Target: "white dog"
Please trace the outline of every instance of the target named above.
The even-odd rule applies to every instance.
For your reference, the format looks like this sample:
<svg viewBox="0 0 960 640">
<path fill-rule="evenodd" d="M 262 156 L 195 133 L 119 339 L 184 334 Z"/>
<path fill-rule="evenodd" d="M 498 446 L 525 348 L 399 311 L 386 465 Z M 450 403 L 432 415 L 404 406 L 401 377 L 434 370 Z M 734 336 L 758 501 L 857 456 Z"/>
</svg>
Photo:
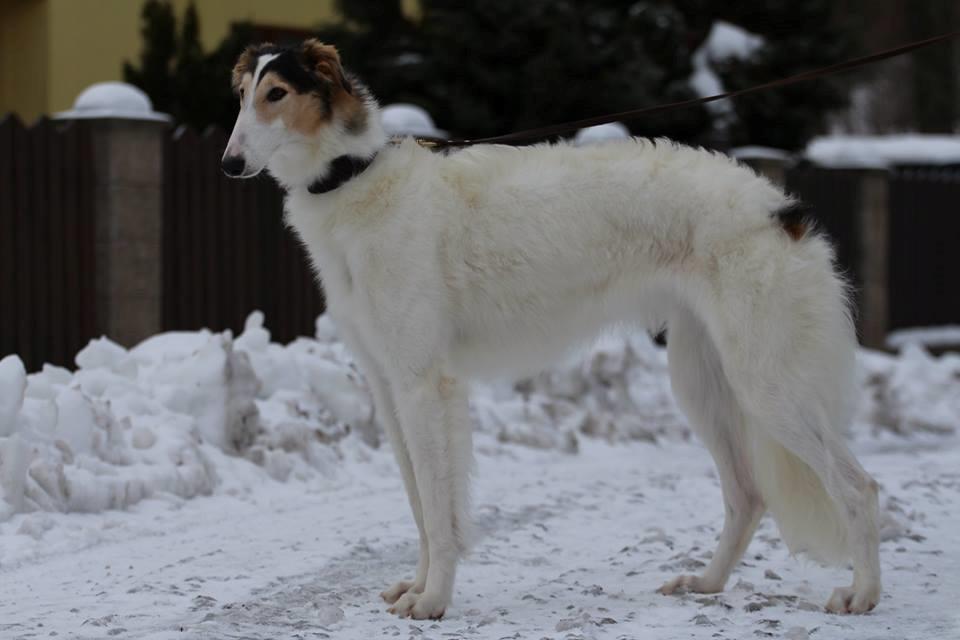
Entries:
<svg viewBox="0 0 960 640">
<path fill-rule="evenodd" d="M 554 144 L 531 147 L 479 146 L 448 154 L 433 153 L 411 140 L 388 145 L 375 101 L 356 79 L 343 71 L 336 49 L 312 40 L 288 49 L 265 45 L 245 51 L 233 72 L 241 109 L 222 162 L 227 175 L 249 178 L 266 168 L 286 190 L 286 218 L 306 246 L 324 286 L 331 315 L 369 381 L 381 422 L 395 451 L 420 535 L 420 561 L 414 581 L 397 583 L 382 594 L 394 613 L 419 619 L 441 617 L 451 600 L 456 568 L 468 540 L 468 474 L 472 456 L 466 380 L 477 376 L 535 371 L 615 324 L 655 330 L 667 325 L 671 380 L 677 401 L 716 461 L 727 514 L 717 549 L 702 576 L 677 576 L 659 591 L 720 592 L 748 544 L 764 510 L 769 507 L 789 547 L 827 561 L 852 560 L 853 586 L 837 588 L 826 605 L 829 611 L 860 613 L 873 609 L 880 596 L 877 486 L 849 451 L 842 435 L 854 408 L 854 336 L 843 280 L 833 271 L 831 246 L 808 228 L 796 203 L 763 179 L 724 156 L 660 141 L 628 141 L 585 148 Z"/>
</svg>

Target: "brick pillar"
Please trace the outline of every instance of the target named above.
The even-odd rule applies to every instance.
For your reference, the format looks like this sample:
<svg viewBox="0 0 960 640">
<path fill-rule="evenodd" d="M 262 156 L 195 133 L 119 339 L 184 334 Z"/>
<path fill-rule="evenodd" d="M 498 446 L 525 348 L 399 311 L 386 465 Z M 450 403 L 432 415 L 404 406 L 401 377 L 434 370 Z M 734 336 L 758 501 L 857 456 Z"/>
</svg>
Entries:
<svg viewBox="0 0 960 640">
<path fill-rule="evenodd" d="M 97 328 L 114 341 L 128 347 L 161 330 L 163 152 L 168 123 L 145 120 L 116 119 L 89 120 L 94 154 L 94 177 L 95 181 Z"/>
<path fill-rule="evenodd" d="M 79 94 L 72 110 L 55 114 L 58 120 L 77 120 L 90 130 L 93 152 L 94 199 L 96 233 L 95 249 L 96 321 L 97 331 L 128 347 L 161 330 L 162 260 L 162 213 L 164 140 L 169 128 L 169 116 L 153 111 L 149 98 L 139 89 L 122 83 L 107 82 L 92 85 Z"/>
<path fill-rule="evenodd" d="M 868 347 L 878 349 L 884 348 L 889 326 L 889 310 L 888 249 L 890 222 L 889 199 L 889 172 L 883 169 L 866 169 L 859 171 L 857 223 L 859 242 L 859 267 L 862 289 L 860 293 L 859 326 L 862 344 Z"/>
</svg>

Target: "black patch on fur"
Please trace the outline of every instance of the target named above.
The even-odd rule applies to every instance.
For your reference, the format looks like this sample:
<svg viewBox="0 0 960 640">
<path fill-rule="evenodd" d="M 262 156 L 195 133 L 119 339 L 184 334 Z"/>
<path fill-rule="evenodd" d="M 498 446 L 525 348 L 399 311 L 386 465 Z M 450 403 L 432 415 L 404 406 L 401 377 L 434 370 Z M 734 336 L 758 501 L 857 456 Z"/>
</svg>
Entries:
<svg viewBox="0 0 960 640">
<path fill-rule="evenodd" d="M 375 158 L 365 158 L 349 155 L 341 155 L 332 160 L 327 174 L 321 179 L 317 179 L 308 186 L 308 191 L 312 194 L 323 194 L 338 188 L 351 179 L 359 175 L 368 168 Z"/>
<path fill-rule="evenodd" d="M 293 49 L 286 49 L 279 53 L 277 57 L 269 61 L 262 70 L 258 83 L 269 72 L 275 73 L 294 88 L 299 93 L 310 93 L 321 89 L 326 83 L 315 73 L 306 67 L 302 58 Z"/>
<path fill-rule="evenodd" d="M 298 93 L 311 93 L 319 96 L 323 103 L 324 113 L 330 113 L 333 109 L 333 90 L 328 82 L 312 70 L 307 64 L 301 51 L 295 48 L 270 46 L 263 48 L 262 52 L 258 51 L 259 56 L 277 54 L 276 58 L 267 63 L 257 79 L 257 85 L 270 72 L 277 74 Z"/>
<path fill-rule="evenodd" d="M 772 216 L 794 241 L 798 241 L 807 235 L 808 231 L 812 228 L 812 211 L 810 207 L 801 201 L 795 201 L 772 213 Z"/>
</svg>

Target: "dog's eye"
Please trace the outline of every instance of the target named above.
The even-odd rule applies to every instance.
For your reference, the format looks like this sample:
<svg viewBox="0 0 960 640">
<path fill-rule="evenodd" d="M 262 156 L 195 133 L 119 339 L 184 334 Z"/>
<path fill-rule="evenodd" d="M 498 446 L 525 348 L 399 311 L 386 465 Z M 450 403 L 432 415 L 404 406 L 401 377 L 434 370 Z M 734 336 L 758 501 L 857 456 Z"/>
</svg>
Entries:
<svg viewBox="0 0 960 640">
<path fill-rule="evenodd" d="M 266 97 L 269 102 L 277 102 L 287 95 L 287 91 L 279 87 L 275 87 L 269 91 Z"/>
</svg>

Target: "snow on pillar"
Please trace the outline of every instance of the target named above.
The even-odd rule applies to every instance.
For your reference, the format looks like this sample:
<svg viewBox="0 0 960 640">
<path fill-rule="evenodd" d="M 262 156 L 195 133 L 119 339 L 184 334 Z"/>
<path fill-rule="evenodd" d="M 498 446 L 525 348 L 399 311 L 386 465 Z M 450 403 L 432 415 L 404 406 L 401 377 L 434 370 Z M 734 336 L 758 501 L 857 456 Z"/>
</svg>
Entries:
<svg viewBox="0 0 960 640">
<path fill-rule="evenodd" d="M 772 183 L 781 188 L 786 188 L 786 171 L 791 159 L 789 153 L 779 149 L 756 146 L 748 146 L 732 149 L 730 155 L 753 169 L 759 174 L 765 177 Z"/>
<path fill-rule="evenodd" d="M 162 206 L 163 148 L 170 118 L 165 114 L 154 112 L 148 96 L 135 87 L 117 81 L 93 84 L 79 95 L 72 110 L 56 114 L 57 119 L 85 120 L 90 128 L 93 146 L 95 183 L 97 324 L 99 330 L 115 341 L 128 347 L 161 330 L 162 254 Z"/>
</svg>

